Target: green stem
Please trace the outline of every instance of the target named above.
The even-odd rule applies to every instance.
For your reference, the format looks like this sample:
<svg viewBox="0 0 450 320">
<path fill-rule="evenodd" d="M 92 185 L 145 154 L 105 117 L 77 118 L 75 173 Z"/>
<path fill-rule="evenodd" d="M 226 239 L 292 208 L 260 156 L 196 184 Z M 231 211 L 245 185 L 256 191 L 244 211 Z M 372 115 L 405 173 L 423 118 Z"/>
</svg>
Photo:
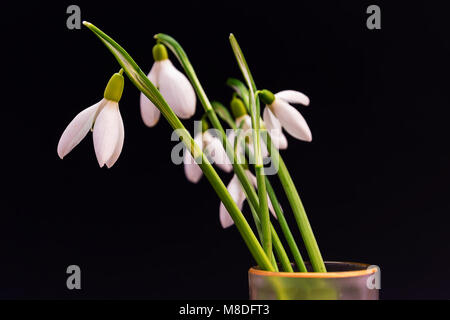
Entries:
<svg viewBox="0 0 450 320">
<path fill-rule="evenodd" d="M 272 187 L 268 178 L 266 176 L 266 182 L 267 192 L 274 209 L 277 216 L 277 220 L 280 226 L 293 256 L 298 269 L 301 272 L 307 272 L 306 266 L 293 236 L 280 205 L 277 197 Z M 246 155 L 250 158 L 253 156 L 250 150 L 246 144 L 245 149 Z"/>
<path fill-rule="evenodd" d="M 269 151 L 272 161 L 279 162 L 273 165 L 278 166 L 278 175 L 292 209 L 295 218 L 309 256 L 312 268 L 316 272 L 326 272 L 326 268 L 320 251 L 312 229 L 296 187 L 286 166 L 278 151 L 272 142 L 269 134 L 267 133 L 265 141 Z"/>
<path fill-rule="evenodd" d="M 160 33 L 154 36 L 155 38 L 170 49 L 178 59 L 195 90 L 212 126 L 220 132 L 222 143 L 225 148 L 228 157 L 233 166 L 234 171 L 238 178 L 245 192 L 248 196 L 248 199 L 255 208 L 259 208 L 258 199 L 251 183 L 245 173 L 243 166 L 236 161 L 233 151 L 233 148 L 227 138 L 225 131 L 218 118 L 196 74 L 194 69 L 189 60 L 184 50 L 176 40 L 170 36 L 165 34 Z"/>
<path fill-rule="evenodd" d="M 173 38 L 165 34 L 160 33 L 154 36 L 159 41 L 166 46 L 173 52 L 184 69 L 186 74 L 190 80 L 192 84 L 212 126 L 220 132 L 222 143 L 233 166 L 234 171 L 238 177 L 245 191 L 249 196 L 248 198 L 257 209 L 259 206 L 257 199 L 256 194 L 251 183 L 245 173 L 243 166 L 236 161 L 231 143 L 228 140 L 225 131 L 218 118 L 192 66 L 185 52 L 179 43 Z"/>
<path fill-rule="evenodd" d="M 274 271 L 271 261 L 265 253 L 246 220 L 234 201 L 220 178 L 206 157 L 170 107 L 160 93 L 125 50 L 111 38 L 95 26 L 87 22 L 82 23 L 97 35 L 115 57 L 124 70 L 130 80 L 161 112 L 172 127 L 178 134 L 194 158 L 198 162 L 201 169 L 228 211 L 244 241 L 252 255 L 260 267 L 267 270 Z"/>
<path fill-rule="evenodd" d="M 274 191 L 269 181 L 266 177 L 266 183 L 268 194 L 277 216 L 277 219 L 290 249 L 297 267 L 300 272 L 307 272 L 307 270 L 300 252 L 292 234 L 279 203 Z"/>
<path fill-rule="evenodd" d="M 232 146 L 228 140 L 224 130 L 197 76 L 185 52 L 179 43 L 173 38 L 165 34 L 160 33 L 154 37 L 168 47 L 175 55 L 183 67 L 195 90 L 211 124 L 221 133 L 222 142 L 236 174 L 241 183 L 245 192 L 248 196 L 248 199 L 260 214 L 262 223 L 263 243 L 264 248 L 267 255 L 271 256 L 272 247 L 271 240 L 270 224 L 267 202 L 267 196 L 265 192 L 265 186 L 258 185 L 258 196 L 247 176 L 243 167 L 235 159 Z M 259 178 L 260 183 L 264 183 L 264 179 Z M 256 135 L 257 141 L 259 145 L 259 135 Z M 262 157 L 260 161 L 262 167 Z M 253 99 L 254 101 L 254 94 L 252 94 Z M 261 176 L 261 169 L 259 173 Z M 260 186 L 262 190 L 260 192 Z"/>
<path fill-rule="evenodd" d="M 270 224 L 271 233 L 273 240 L 274 251 L 275 251 L 278 257 L 284 272 L 292 272 L 294 271 L 288 256 L 283 246 L 282 245 L 281 241 L 278 236 L 272 224 Z"/>
<path fill-rule="evenodd" d="M 283 272 L 294 272 L 288 256 L 272 224 L 270 224 L 270 230 L 273 240 L 274 250 L 280 262 Z M 257 227 L 261 239 L 262 233 L 260 225 L 260 220 L 256 211 L 254 207 L 249 203 L 250 208 Z M 276 260 L 273 258 L 274 267 L 277 268 Z M 273 257 L 273 252 L 272 255 Z"/>
<path fill-rule="evenodd" d="M 262 240 L 262 236 L 261 225 L 259 219 L 258 214 L 254 208 L 251 204 L 249 204 L 251 211 L 257 230 L 260 239 Z M 278 255 L 283 267 L 284 271 L 286 271 L 284 264 L 286 259 L 283 259 L 288 256 L 287 255 L 283 248 L 280 250 L 276 250 L 277 255 Z M 272 251 L 271 260 L 272 264 L 276 272 L 278 272 L 279 271 L 277 262 L 274 254 Z M 288 257 L 287 261 L 289 265 L 289 260 Z"/>
<path fill-rule="evenodd" d="M 272 251 L 272 241 L 271 232 L 270 225 L 271 227 L 269 211 L 268 207 L 267 194 L 265 182 L 264 167 L 255 166 L 255 171 L 257 179 L 259 204 L 260 204 L 259 210 L 259 214 L 261 222 L 263 237 L 263 247 L 267 255 L 270 256 Z"/>
<path fill-rule="evenodd" d="M 253 137 L 255 152 L 255 171 L 257 179 L 259 205 L 259 214 L 261 222 L 263 237 L 263 248 L 269 257 L 272 250 L 272 241 L 270 229 L 270 218 L 267 200 L 267 195 L 266 191 L 264 170 L 262 156 L 260 140 L 260 108 L 259 99 L 255 100 L 256 86 L 241 49 L 233 34 L 230 34 L 230 42 L 237 61 L 249 89 L 249 100 L 251 120 L 254 131 Z"/>
<path fill-rule="evenodd" d="M 269 132 L 263 136 L 265 138 L 265 142 L 272 160 L 274 162 L 273 166 L 279 168 L 277 173 L 290 204 L 299 229 L 300 231 L 311 262 L 312 267 L 315 272 L 326 272 L 326 268 L 317 243 L 298 192 L 287 168 L 277 148 L 272 143 Z M 239 80 L 233 79 L 233 88 Z"/>
<path fill-rule="evenodd" d="M 275 252 L 279 259 L 284 272 L 293 272 L 293 270 L 288 256 L 272 224 L 270 224 L 270 230 L 274 244 Z M 257 211 L 254 207 L 250 201 L 249 204 L 252 214 L 258 233 L 260 239 L 262 242 L 263 234 L 261 228 L 261 223 Z M 239 148 L 239 133 L 244 123 L 242 122 L 239 128 L 237 128 L 236 124 L 232 123 L 231 127 L 235 130 L 236 134 L 234 142 L 234 155 L 236 159 Z M 272 259 L 272 263 L 276 271 L 278 271 L 278 267 L 273 251 L 271 255 Z M 249 152 L 248 147 L 246 144 L 246 152 Z"/>
</svg>

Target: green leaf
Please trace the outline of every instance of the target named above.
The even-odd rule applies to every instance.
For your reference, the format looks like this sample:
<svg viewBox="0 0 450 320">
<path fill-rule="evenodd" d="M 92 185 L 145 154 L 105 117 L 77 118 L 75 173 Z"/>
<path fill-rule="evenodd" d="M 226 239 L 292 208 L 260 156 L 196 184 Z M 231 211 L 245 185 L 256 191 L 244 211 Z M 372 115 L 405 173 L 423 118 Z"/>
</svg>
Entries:
<svg viewBox="0 0 450 320">
<path fill-rule="evenodd" d="M 238 79 L 232 78 L 228 78 L 226 82 L 226 84 L 234 90 L 242 100 L 243 100 L 248 112 L 250 112 L 249 107 L 249 93 L 248 89 L 244 83 Z"/>
<path fill-rule="evenodd" d="M 229 40 L 231 45 L 236 59 L 243 76 L 249 89 L 249 112 L 251 117 L 252 125 L 253 130 L 255 130 L 253 137 L 255 149 L 255 161 L 256 159 L 255 167 L 263 167 L 263 163 L 261 151 L 260 140 L 259 131 L 260 133 L 260 108 L 259 99 L 255 99 L 256 86 L 247 63 L 244 56 L 242 51 L 234 35 L 230 33 Z"/>
<path fill-rule="evenodd" d="M 272 253 L 272 236 L 270 226 L 270 217 L 269 213 L 263 164 L 260 140 L 260 108 L 259 99 L 255 100 L 256 86 L 247 63 L 240 47 L 236 39 L 231 33 L 229 39 L 237 61 L 249 89 L 249 95 L 250 114 L 252 123 L 252 127 L 254 131 L 253 135 L 253 139 L 255 151 L 255 171 L 257 180 L 257 184 L 259 203 L 259 215 L 261 222 L 261 226 L 263 237 L 263 247 L 268 257 L 271 257 Z"/>
<path fill-rule="evenodd" d="M 256 91 L 256 87 L 255 83 L 251 74 L 247 63 L 240 47 L 236 39 L 233 34 L 230 34 L 229 38 L 233 51 L 235 54 L 237 61 L 245 80 L 248 85 L 250 90 Z"/>
<path fill-rule="evenodd" d="M 229 111 L 223 104 L 217 101 L 212 101 L 211 103 L 213 108 L 217 115 L 229 125 L 231 129 L 236 129 L 236 125 L 234 120 Z"/>
<path fill-rule="evenodd" d="M 91 30 L 103 43 L 111 52 L 122 67 L 130 80 L 141 92 L 145 94 L 160 111 L 173 127 L 180 129 L 183 127 L 178 118 L 157 89 L 127 52 L 122 47 L 106 34 L 91 23 L 84 21 L 83 24 Z M 188 136 L 184 137 L 185 133 L 182 129 L 176 132 L 181 133 L 183 139 L 189 140 Z"/>
</svg>

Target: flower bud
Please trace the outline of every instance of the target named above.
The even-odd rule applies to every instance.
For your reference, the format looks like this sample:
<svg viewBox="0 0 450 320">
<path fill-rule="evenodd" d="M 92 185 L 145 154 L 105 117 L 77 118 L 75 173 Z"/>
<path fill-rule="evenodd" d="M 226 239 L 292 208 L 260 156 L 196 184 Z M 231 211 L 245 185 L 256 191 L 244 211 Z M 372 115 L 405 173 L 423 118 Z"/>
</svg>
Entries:
<svg viewBox="0 0 450 320">
<path fill-rule="evenodd" d="M 154 60 L 156 61 L 160 61 L 168 59 L 168 55 L 166 47 L 162 44 L 157 44 L 153 47 L 152 51 Z"/>
<path fill-rule="evenodd" d="M 236 97 L 233 97 L 230 104 L 232 113 L 235 119 L 247 114 L 247 111 L 245 106 L 242 100 Z"/>
<path fill-rule="evenodd" d="M 275 99 L 275 97 L 273 93 L 268 90 L 264 89 L 259 92 L 259 97 L 262 102 L 267 105 L 271 105 Z"/>
<path fill-rule="evenodd" d="M 208 130 L 209 129 L 209 125 L 208 121 L 206 117 L 202 117 L 201 123 L 202 125 L 202 132 L 204 132 Z"/>
<path fill-rule="evenodd" d="M 124 86 L 124 78 L 122 74 L 124 69 L 120 69 L 119 73 L 115 73 L 110 79 L 105 89 L 104 94 L 104 98 L 112 101 L 119 102 L 121 98 L 123 92 Z"/>
</svg>

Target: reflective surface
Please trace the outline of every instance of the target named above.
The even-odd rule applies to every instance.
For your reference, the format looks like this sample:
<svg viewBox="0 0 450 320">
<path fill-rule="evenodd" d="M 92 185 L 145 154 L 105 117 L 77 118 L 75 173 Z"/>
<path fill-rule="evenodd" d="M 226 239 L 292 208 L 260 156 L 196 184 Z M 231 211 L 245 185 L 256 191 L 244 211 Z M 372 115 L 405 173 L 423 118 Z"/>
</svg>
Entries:
<svg viewBox="0 0 450 320">
<path fill-rule="evenodd" d="M 379 296 L 379 291 L 375 286 L 379 283 L 380 275 L 379 271 L 375 268 L 365 264 L 342 262 L 325 262 L 328 273 L 316 273 L 310 272 L 304 273 L 266 272 L 253 267 L 249 271 L 249 294 L 251 300 L 378 300 Z M 306 266 L 310 271 L 310 265 Z"/>
</svg>

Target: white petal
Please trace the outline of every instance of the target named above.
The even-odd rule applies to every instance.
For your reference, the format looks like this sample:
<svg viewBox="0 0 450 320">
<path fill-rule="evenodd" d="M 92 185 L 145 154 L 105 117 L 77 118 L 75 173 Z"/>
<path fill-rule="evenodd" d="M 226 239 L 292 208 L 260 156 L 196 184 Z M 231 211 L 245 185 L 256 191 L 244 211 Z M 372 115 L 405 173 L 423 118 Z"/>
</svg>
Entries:
<svg viewBox="0 0 450 320">
<path fill-rule="evenodd" d="M 200 135 L 201 136 L 201 140 L 203 144 L 203 146 L 199 144 L 199 147 L 200 145 L 202 149 L 205 149 L 208 145 L 208 144 L 212 142 L 215 138 L 209 131 L 206 131 L 201 134 L 197 134 L 196 137 Z"/>
<path fill-rule="evenodd" d="M 288 142 L 286 137 L 283 132 L 280 132 L 278 136 L 274 139 L 276 140 L 274 143 L 277 148 L 281 150 L 286 149 L 287 149 L 288 145 Z"/>
<path fill-rule="evenodd" d="M 247 114 L 236 119 L 236 124 L 238 128 L 241 126 L 241 122 L 244 121 L 244 124 L 242 125 L 242 129 L 244 132 L 252 128 L 251 117 Z"/>
<path fill-rule="evenodd" d="M 266 145 L 262 138 L 260 140 L 261 153 L 263 158 L 269 156 L 268 150 Z"/>
<path fill-rule="evenodd" d="M 119 124 L 118 122 L 119 128 L 119 138 L 116 145 L 113 155 L 110 157 L 106 163 L 107 167 L 110 168 L 113 166 L 118 159 L 121 153 L 123 147 L 124 141 L 124 126 L 122 118 L 120 112 L 120 110 L 118 110 L 119 116 Z"/>
<path fill-rule="evenodd" d="M 166 60 L 161 61 L 161 68 L 158 81 L 159 81 L 159 89 L 162 95 L 178 117 L 185 119 L 189 118 L 194 115 L 196 104 L 196 96 L 193 88 L 186 76 L 174 67 L 170 60 L 166 59 Z"/>
<path fill-rule="evenodd" d="M 266 106 L 263 114 L 264 122 L 272 140 L 272 141 L 276 148 L 281 149 L 286 149 L 287 147 L 287 140 L 285 136 L 282 132 L 282 127 L 280 122 L 279 121 L 272 112 L 268 106 Z"/>
<path fill-rule="evenodd" d="M 184 166 L 184 171 L 186 176 L 189 181 L 193 183 L 197 183 L 200 179 L 201 178 L 203 173 L 201 169 L 195 161 L 188 149 L 186 148 L 184 151 L 184 156 L 183 160 Z M 203 137 L 202 133 L 198 133 L 194 138 L 195 143 L 202 149 L 203 145 Z"/>
<path fill-rule="evenodd" d="M 310 99 L 304 94 L 298 91 L 290 90 L 285 90 L 275 94 L 276 98 L 279 98 L 289 103 L 296 103 L 308 106 L 310 102 Z"/>
<path fill-rule="evenodd" d="M 149 80 L 154 84 L 154 86 L 158 88 L 159 86 L 159 78 L 161 70 L 162 65 L 162 61 L 155 61 L 148 75 Z"/>
<path fill-rule="evenodd" d="M 120 137 L 120 115 L 117 102 L 111 101 L 107 101 L 106 105 L 103 108 L 98 115 L 95 122 L 93 132 L 94 147 L 98 163 L 102 167 L 113 155 Z"/>
<path fill-rule="evenodd" d="M 151 127 L 157 124 L 160 117 L 160 112 L 158 108 L 142 93 L 140 95 L 140 109 L 142 118 L 146 126 Z M 161 62 L 155 62 L 150 71 L 148 75 L 149 80 L 158 88 L 158 78 L 161 67 Z"/>
<path fill-rule="evenodd" d="M 183 160 L 184 164 L 184 170 L 186 177 L 189 181 L 193 183 L 197 183 L 200 179 L 202 176 L 202 171 L 201 169 L 195 161 L 189 151 L 186 149 L 185 151 Z"/>
<path fill-rule="evenodd" d="M 287 149 L 288 143 L 286 136 L 284 135 L 282 131 L 275 130 L 271 130 L 273 131 L 269 132 L 272 140 L 272 142 L 275 147 L 276 148 L 281 150 L 283 149 Z"/>
<path fill-rule="evenodd" d="M 284 135 L 282 131 L 274 130 L 270 132 L 271 139 L 273 144 L 275 147 L 276 148 L 281 150 L 283 149 L 287 149 L 288 143 L 286 136 Z"/>
<path fill-rule="evenodd" d="M 312 141 L 312 137 L 310 129 L 305 120 L 298 110 L 293 107 L 286 102 L 280 99 L 276 99 L 271 106 L 271 110 L 278 119 L 283 127 L 289 134 L 298 139 L 306 141 Z"/>
<path fill-rule="evenodd" d="M 140 106 L 141 116 L 143 120 L 145 125 L 149 127 L 154 127 L 152 126 L 156 125 L 159 120 L 160 116 L 160 112 L 158 108 L 142 93 L 140 95 Z"/>
<path fill-rule="evenodd" d="M 266 128 L 269 132 L 272 130 L 280 130 L 281 132 L 281 124 L 279 121 L 271 111 L 269 107 L 267 106 L 266 106 L 263 113 L 263 117 Z"/>
<path fill-rule="evenodd" d="M 227 132 L 227 138 L 232 147 L 234 148 L 235 132 L 234 130 L 230 130 L 228 131 Z"/>
<path fill-rule="evenodd" d="M 216 165 L 224 171 L 227 172 L 231 172 L 232 168 L 233 168 L 231 163 L 220 140 L 219 139 L 214 137 L 208 145 L 206 149 L 205 148 L 205 153 L 212 159 L 215 165 Z"/>
<path fill-rule="evenodd" d="M 242 140 L 238 139 L 238 143 L 241 145 L 238 145 L 239 150 L 237 156 L 237 158 L 235 158 L 236 163 L 240 164 L 244 164 L 245 162 L 244 156 L 242 152 L 243 142 Z M 227 131 L 227 139 L 229 140 L 230 144 L 231 151 L 234 153 L 234 148 L 236 133 L 234 130 L 229 130 L 231 131 Z"/>
<path fill-rule="evenodd" d="M 205 139 L 205 134 L 201 133 L 197 133 L 194 138 L 195 143 L 197 144 L 202 151 L 206 147 L 206 143 L 207 139 Z"/>
<path fill-rule="evenodd" d="M 243 203 L 245 199 L 245 195 L 241 187 L 239 180 L 235 174 L 227 187 L 228 191 L 240 210 L 242 209 Z M 221 201 L 220 206 L 220 221 L 223 228 L 227 228 L 235 223 L 234 222 L 228 212 L 223 203 Z"/>
<path fill-rule="evenodd" d="M 61 159 L 65 156 L 84 138 L 91 128 L 98 113 L 105 103 L 104 98 L 101 101 L 86 109 L 80 112 L 70 123 L 66 128 L 63 133 L 59 141 L 57 149 L 58 154 Z"/>
</svg>

